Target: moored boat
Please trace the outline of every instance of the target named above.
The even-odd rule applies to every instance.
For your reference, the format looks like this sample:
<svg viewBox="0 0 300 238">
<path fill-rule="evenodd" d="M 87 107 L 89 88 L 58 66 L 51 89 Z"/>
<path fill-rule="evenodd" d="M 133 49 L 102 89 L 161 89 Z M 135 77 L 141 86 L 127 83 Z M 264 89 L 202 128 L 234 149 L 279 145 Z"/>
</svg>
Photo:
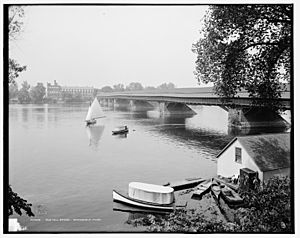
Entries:
<svg viewBox="0 0 300 238">
<path fill-rule="evenodd" d="M 128 127 L 126 126 L 122 126 L 115 128 L 112 132 L 113 135 L 120 134 L 128 133 Z"/>
<path fill-rule="evenodd" d="M 124 204 L 133 206 L 138 207 L 149 209 L 160 210 L 169 211 L 173 211 L 175 208 L 175 202 L 174 202 L 171 204 L 164 205 L 150 202 L 140 200 L 132 198 L 125 194 L 115 190 L 113 190 L 113 200 L 116 202 L 124 203 Z"/>
<path fill-rule="evenodd" d="M 227 204 L 232 205 L 239 204 L 243 203 L 243 199 L 239 196 L 239 194 L 232 189 L 225 185 L 221 185 L 221 195 L 223 199 Z"/>
<path fill-rule="evenodd" d="M 175 192 L 176 191 L 177 191 L 194 187 L 205 181 L 205 179 L 201 178 L 186 178 L 186 179 L 178 181 L 170 182 L 167 183 L 162 186 L 168 186 L 173 188 Z"/>
<path fill-rule="evenodd" d="M 213 183 L 212 183 L 211 187 L 211 191 L 214 197 L 218 200 L 220 199 L 221 188 L 219 184 Z"/>
<path fill-rule="evenodd" d="M 193 196 L 202 196 L 208 192 L 212 184 L 212 180 L 210 179 L 207 180 L 201 183 L 196 187 L 195 188 L 193 192 Z"/>
</svg>

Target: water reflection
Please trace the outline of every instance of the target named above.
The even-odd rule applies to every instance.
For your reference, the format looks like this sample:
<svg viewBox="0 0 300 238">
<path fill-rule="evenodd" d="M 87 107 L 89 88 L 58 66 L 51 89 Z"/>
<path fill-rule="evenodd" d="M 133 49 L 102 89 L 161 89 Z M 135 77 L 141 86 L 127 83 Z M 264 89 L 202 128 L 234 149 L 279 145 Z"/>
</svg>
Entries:
<svg viewBox="0 0 300 238">
<path fill-rule="evenodd" d="M 22 109 L 22 121 L 24 122 L 28 122 L 29 113 L 29 109 L 25 107 L 23 108 Z"/>
<path fill-rule="evenodd" d="M 127 138 L 128 132 L 124 133 L 113 135 L 114 137 L 119 139 L 123 139 Z"/>
<path fill-rule="evenodd" d="M 86 127 L 86 129 L 89 141 L 89 146 L 96 148 L 98 147 L 99 143 L 100 140 L 104 130 L 104 125 L 95 125 L 97 126 Z"/>
<path fill-rule="evenodd" d="M 203 151 L 207 153 L 207 155 L 216 154 L 233 138 L 232 136 L 220 131 L 204 127 L 197 127 L 193 126 L 188 122 L 195 116 L 183 116 L 185 115 L 166 117 L 153 117 L 149 118 L 149 113 L 136 113 L 128 115 L 128 118 L 135 120 L 135 124 L 140 124 L 149 128 L 148 131 L 158 137 L 165 138 L 169 140 L 175 140 L 185 147 L 198 149 L 199 148 L 203 148 Z M 195 124 L 197 119 L 195 119 L 193 123 Z"/>
</svg>

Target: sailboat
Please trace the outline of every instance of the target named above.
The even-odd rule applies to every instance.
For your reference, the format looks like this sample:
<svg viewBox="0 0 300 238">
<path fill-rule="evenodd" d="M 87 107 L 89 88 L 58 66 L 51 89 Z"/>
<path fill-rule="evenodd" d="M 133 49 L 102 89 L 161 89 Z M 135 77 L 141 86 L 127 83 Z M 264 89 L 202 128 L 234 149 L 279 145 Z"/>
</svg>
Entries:
<svg viewBox="0 0 300 238">
<path fill-rule="evenodd" d="M 96 124 L 97 123 L 96 119 L 105 117 L 102 110 L 100 105 L 96 97 L 93 102 L 90 104 L 87 115 L 85 121 L 87 126 Z"/>
</svg>

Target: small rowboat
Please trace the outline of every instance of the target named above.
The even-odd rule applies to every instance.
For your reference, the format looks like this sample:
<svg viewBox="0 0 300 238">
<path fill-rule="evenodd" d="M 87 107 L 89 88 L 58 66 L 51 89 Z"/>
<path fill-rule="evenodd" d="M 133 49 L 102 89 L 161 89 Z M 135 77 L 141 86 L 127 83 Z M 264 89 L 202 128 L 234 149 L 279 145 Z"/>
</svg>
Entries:
<svg viewBox="0 0 300 238">
<path fill-rule="evenodd" d="M 169 211 L 173 211 L 175 208 L 175 203 L 171 204 L 163 205 L 160 204 L 143 201 L 132 198 L 127 195 L 121 193 L 121 192 L 113 190 L 113 200 L 116 202 L 124 203 L 124 204 L 133 206 L 138 207 L 149 209 L 160 210 Z"/>
<path fill-rule="evenodd" d="M 197 186 L 194 191 L 193 196 L 201 196 L 208 192 L 212 184 L 212 182 L 210 178 L 209 180 L 207 180 Z"/>
<path fill-rule="evenodd" d="M 232 205 L 239 204 L 243 203 L 243 199 L 239 196 L 239 194 L 232 189 L 225 185 L 221 185 L 221 195 L 223 199 L 228 205 Z"/>
<path fill-rule="evenodd" d="M 220 197 L 221 189 L 219 185 L 214 183 L 213 183 L 211 187 L 211 191 L 214 197 L 219 201 Z"/>
<path fill-rule="evenodd" d="M 171 187 L 176 191 L 182 190 L 194 187 L 205 181 L 205 179 L 201 178 L 189 178 L 182 180 L 173 182 L 169 182 L 163 185 L 163 186 L 167 186 Z"/>
<path fill-rule="evenodd" d="M 123 126 L 115 128 L 112 132 L 113 135 L 120 134 L 128 133 L 128 127 L 126 126 Z"/>
</svg>

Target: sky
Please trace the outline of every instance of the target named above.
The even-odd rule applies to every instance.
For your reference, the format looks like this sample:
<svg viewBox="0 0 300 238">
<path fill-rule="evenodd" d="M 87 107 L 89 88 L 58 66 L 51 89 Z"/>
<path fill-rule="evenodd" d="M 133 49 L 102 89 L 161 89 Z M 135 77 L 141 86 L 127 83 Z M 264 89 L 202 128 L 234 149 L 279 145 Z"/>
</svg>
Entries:
<svg viewBox="0 0 300 238">
<path fill-rule="evenodd" d="M 157 86 L 163 83 L 173 82 L 176 87 L 199 87 L 198 82 L 194 75 L 196 56 L 191 50 L 192 46 L 200 38 L 201 21 L 208 7 L 204 6 L 105 6 L 26 6 L 23 30 L 18 39 L 11 43 L 9 51 L 11 57 L 15 59 L 22 65 L 27 65 L 27 70 L 21 74 L 17 81 L 22 83 L 25 79 L 30 85 L 34 85 L 38 82 L 47 83 L 56 80 L 60 85 L 69 86 L 92 86 L 98 88 L 108 85 L 112 86 L 119 83 L 127 85 L 131 82 L 139 82 L 144 86 Z"/>
</svg>

